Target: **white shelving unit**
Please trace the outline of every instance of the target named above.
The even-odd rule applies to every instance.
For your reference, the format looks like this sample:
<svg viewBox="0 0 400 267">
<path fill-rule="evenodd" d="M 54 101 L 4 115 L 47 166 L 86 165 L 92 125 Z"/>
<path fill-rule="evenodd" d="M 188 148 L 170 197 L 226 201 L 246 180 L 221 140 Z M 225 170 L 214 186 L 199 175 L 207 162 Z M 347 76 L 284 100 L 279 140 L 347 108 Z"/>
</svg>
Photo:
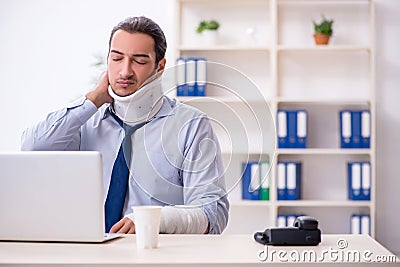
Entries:
<svg viewBox="0 0 400 267">
<path fill-rule="evenodd" d="M 241 136 L 234 130 L 244 126 L 237 123 L 232 111 L 242 112 L 241 101 L 210 86 L 205 97 L 181 97 L 181 101 L 197 107 L 219 122 L 216 126 L 227 168 L 226 177 L 228 188 L 232 189 L 229 196 L 232 204 L 229 223 L 226 233 L 252 233 L 275 225 L 278 214 L 306 214 L 317 217 L 323 233 L 349 233 L 351 213 L 368 213 L 371 219 L 371 236 L 375 237 L 375 190 L 376 184 L 375 165 L 375 86 L 374 7 L 373 0 L 218 0 L 176 0 L 176 57 L 205 57 L 208 61 L 226 64 L 246 75 L 258 88 L 260 94 L 252 96 L 241 87 L 238 94 L 243 96 L 260 118 L 267 117 L 261 126 L 263 140 L 259 140 L 259 129 L 250 123 L 247 127 L 248 146 L 234 145 Z M 308 141 L 306 149 L 277 149 L 274 157 L 271 152 L 271 142 L 275 141 L 275 131 L 270 129 L 277 112 L 281 108 L 300 108 L 308 110 Z M 339 111 L 346 108 L 353 109 L 361 108 L 369 109 L 371 113 L 371 147 L 367 149 L 340 149 Z M 270 201 L 241 201 L 241 164 L 250 159 L 268 160 L 272 163 Z M 275 164 L 280 160 L 294 160 L 302 162 L 302 199 L 295 201 L 277 201 Z M 347 199 L 347 161 L 370 160 L 372 173 L 371 201 L 352 201 Z M 328 46 L 316 46 L 312 38 L 313 30 L 312 20 L 321 20 L 321 14 L 334 19 L 334 33 Z M 200 36 L 194 32 L 198 24 L 202 19 L 215 19 L 220 22 L 219 39 L 215 45 L 203 44 Z M 266 103 L 270 106 L 273 119 L 268 119 Z M 207 76 L 218 77 L 224 73 L 214 73 L 208 70 Z M 228 81 L 233 77 L 221 77 L 221 82 Z M 222 125 L 230 125 L 224 130 L 219 129 Z M 229 142 L 226 135 L 233 135 Z"/>
</svg>

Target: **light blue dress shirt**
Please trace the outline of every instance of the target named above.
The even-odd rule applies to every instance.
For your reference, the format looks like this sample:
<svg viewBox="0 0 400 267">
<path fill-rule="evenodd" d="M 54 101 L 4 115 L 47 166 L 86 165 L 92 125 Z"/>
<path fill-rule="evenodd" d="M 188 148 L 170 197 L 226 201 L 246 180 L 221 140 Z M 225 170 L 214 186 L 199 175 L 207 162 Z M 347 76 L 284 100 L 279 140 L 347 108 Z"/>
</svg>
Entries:
<svg viewBox="0 0 400 267">
<path fill-rule="evenodd" d="M 144 126 L 136 131 L 132 136 L 132 158 L 128 188 L 123 214 L 126 216 L 132 213 L 131 207 L 135 205 L 192 205 L 200 207 L 208 217 L 210 224 L 209 233 L 221 233 L 227 225 L 229 206 L 225 184 L 224 171 L 219 144 L 208 119 L 205 114 L 194 108 L 177 102 L 164 96 L 162 106 L 158 113 Z M 97 109 L 93 103 L 83 97 L 79 99 L 65 108 L 49 114 L 45 120 L 32 127 L 25 130 L 22 136 L 22 150 L 67 150 L 100 151 L 103 158 L 104 200 L 105 201 L 110 182 L 113 165 L 118 153 L 119 148 L 125 134 L 123 129 L 111 115 L 111 107 L 108 103 Z"/>
</svg>

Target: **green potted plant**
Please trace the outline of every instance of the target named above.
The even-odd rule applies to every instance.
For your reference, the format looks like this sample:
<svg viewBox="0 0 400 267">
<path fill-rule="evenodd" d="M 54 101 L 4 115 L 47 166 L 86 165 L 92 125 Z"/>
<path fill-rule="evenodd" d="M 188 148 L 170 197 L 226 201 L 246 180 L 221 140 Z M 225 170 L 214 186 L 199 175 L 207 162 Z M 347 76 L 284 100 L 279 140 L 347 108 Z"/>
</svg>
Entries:
<svg viewBox="0 0 400 267">
<path fill-rule="evenodd" d="M 332 25 L 334 21 L 326 19 L 324 15 L 321 15 L 322 19 L 321 23 L 317 23 L 313 20 L 314 28 L 314 39 L 316 44 L 319 45 L 327 45 L 331 36 L 333 32 Z"/>
<path fill-rule="evenodd" d="M 199 24 L 196 30 L 197 33 L 202 35 L 202 39 L 207 43 L 209 44 L 213 44 L 216 42 L 217 36 L 217 31 L 220 25 L 218 21 L 214 20 L 208 20 L 210 21 L 204 20 L 202 20 Z"/>
<path fill-rule="evenodd" d="M 214 20 L 206 21 L 207 20 L 202 20 L 199 24 L 197 28 L 196 32 L 200 34 L 204 32 L 206 30 L 210 30 L 214 31 L 218 30 L 219 26 L 220 26 L 218 22 L 219 21 Z"/>
</svg>

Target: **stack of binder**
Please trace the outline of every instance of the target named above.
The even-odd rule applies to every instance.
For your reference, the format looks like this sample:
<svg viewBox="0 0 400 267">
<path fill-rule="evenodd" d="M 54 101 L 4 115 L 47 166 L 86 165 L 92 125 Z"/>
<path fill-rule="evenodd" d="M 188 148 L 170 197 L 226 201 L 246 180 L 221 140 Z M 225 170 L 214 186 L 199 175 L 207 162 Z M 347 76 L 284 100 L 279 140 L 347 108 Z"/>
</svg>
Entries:
<svg viewBox="0 0 400 267">
<path fill-rule="evenodd" d="M 351 216 L 350 225 L 350 233 L 353 234 L 366 234 L 370 235 L 370 231 L 371 227 L 370 226 L 370 215 L 360 214 L 354 214 Z"/>
<path fill-rule="evenodd" d="M 279 109 L 277 113 L 277 123 L 278 145 L 279 148 L 306 148 L 307 138 L 307 110 L 289 110 Z"/>
<path fill-rule="evenodd" d="M 277 163 L 277 200 L 296 200 L 301 199 L 301 163 L 297 162 L 281 162 L 283 161 Z"/>
<path fill-rule="evenodd" d="M 370 162 L 348 162 L 348 196 L 349 200 L 370 200 L 371 194 L 371 169 Z"/>
<path fill-rule="evenodd" d="M 176 64 L 176 76 L 177 96 L 206 96 L 206 86 L 207 80 L 206 76 L 207 70 L 207 62 L 205 58 L 192 58 L 194 57 L 184 58 L 182 57 L 177 59 Z"/>
<path fill-rule="evenodd" d="M 242 185 L 242 199 L 249 200 L 270 200 L 270 179 L 268 173 L 270 166 L 269 162 L 265 161 L 263 162 L 252 162 L 244 163 L 243 166 L 244 172 L 243 170 Z"/>
<path fill-rule="evenodd" d="M 289 227 L 293 226 L 295 219 L 300 216 L 304 216 L 304 214 L 286 214 L 288 215 L 279 214 L 277 217 L 277 224 L 276 222 L 277 227 Z"/>
<path fill-rule="evenodd" d="M 370 110 L 341 110 L 340 113 L 340 125 L 341 139 L 340 137 L 341 148 L 370 148 L 371 123 L 370 118 Z"/>
</svg>

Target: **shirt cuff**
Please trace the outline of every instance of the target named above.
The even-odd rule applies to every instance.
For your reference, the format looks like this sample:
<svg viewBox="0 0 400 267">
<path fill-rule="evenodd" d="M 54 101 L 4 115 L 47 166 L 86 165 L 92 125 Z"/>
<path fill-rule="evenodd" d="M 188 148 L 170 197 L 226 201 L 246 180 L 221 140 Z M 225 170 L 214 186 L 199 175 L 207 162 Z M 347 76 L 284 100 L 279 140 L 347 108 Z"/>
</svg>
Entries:
<svg viewBox="0 0 400 267">
<path fill-rule="evenodd" d="M 134 214 L 132 213 L 130 213 L 124 216 L 125 217 L 129 219 L 133 221 L 131 222 L 134 222 Z"/>
<path fill-rule="evenodd" d="M 96 113 L 98 109 L 97 108 L 92 102 L 84 97 L 82 97 L 67 105 L 67 109 L 69 109 L 71 113 L 72 114 L 83 124 L 87 122 L 89 119 L 91 117 Z"/>
</svg>

